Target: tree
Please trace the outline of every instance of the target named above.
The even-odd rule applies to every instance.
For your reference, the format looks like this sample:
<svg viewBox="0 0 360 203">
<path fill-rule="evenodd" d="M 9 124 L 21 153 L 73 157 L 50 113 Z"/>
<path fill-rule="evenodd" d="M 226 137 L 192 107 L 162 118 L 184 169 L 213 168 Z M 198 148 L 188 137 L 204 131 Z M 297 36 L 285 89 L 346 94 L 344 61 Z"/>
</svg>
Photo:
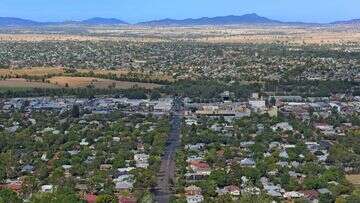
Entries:
<svg viewBox="0 0 360 203">
<path fill-rule="evenodd" d="M 135 188 L 143 189 L 144 188 L 150 188 L 153 186 L 154 186 L 156 180 L 155 176 L 151 170 L 147 169 L 139 169 L 141 168 L 134 170 L 133 173 L 135 173 L 136 180 L 135 185 L 134 183 Z"/>
<path fill-rule="evenodd" d="M 156 100 L 162 97 L 161 96 L 161 95 L 159 91 L 152 91 L 150 95 L 150 99 L 152 100 Z"/>
<path fill-rule="evenodd" d="M 239 202 L 240 203 L 257 203 L 259 202 L 264 203 L 268 203 L 272 202 L 272 200 L 264 196 L 260 195 L 261 196 L 255 195 L 257 196 L 249 195 L 246 194 L 242 196 Z"/>
<path fill-rule="evenodd" d="M 2 189 L 4 190 L 0 190 L 0 198 L 5 201 L 5 199 L 7 203 L 22 203 L 22 200 L 18 197 L 17 193 L 9 189 Z"/>
<path fill-rule="evenodd" d="M 216 149 L 215 148 L 211 148 L 206 154 L 205 158 L 208 163 L 215 163 L 217 161 L 218 157 L 216 151 Z"/>
<path fill-rule="evenodd" d="M 5 168 L 1 163 L 0 166 L 0 183 L 4 182 L 6 178 L 6 172 Z"/>
<path fill-rule="evenodd" d="M 16 160 L 15 155 L 12 151 L 8 151 L 4 153 L 1 153 L 0 155 L 0 159 L 2 162 L 5 169 L 6 175 L 9 178 L 11 178 L 16 175 L 16 171 L 14 170 L 14 166 L 16 166 Z"/>
<path fill-rule="evenodd" d="M 326 193 L 328 194 L 321 194 L 319 198 L 319 203 L 333 203 L 335 201 L 334 197 L 330 194 Z"/>
<path fill-rule="evenodd" d="M 32 203 L 75 203 L 83 203 L 83 201 L 79 199 L 79 198 L 72 190 L 66 189 L 57 190 L 57 191 L 53 193 L 39 193 L 32 195 L 32 197 L 30 201 Z"/>
<path fill-rule="evenodd" d="M 227 194 L 226 195 L 222 195 L 216 198 L 216 202 L 219 203 L 230 203 L 234 202 L 234 201 L 231 196 L 232 195 Z"/>
<path fill-rule="evenodd" d="M 102 194 L 102 195 L 97 196 L 96 201 L 96 203 L 115 203 L 117 202 L 116 198 L 110 195 L 106 194 Z"/>
<path fill-rule="evenodd" d="M 326 186 L 326 182 L 322 179 L 319 177 L 313 177 L 310 176 L 306 177 L 304 181 L 304 185 L 306 189 L 317 189 L 322 188 Z"/>
<path fill-rule="evenodd" d="M 154 202 L 154 199 L 152 194 L 148 191 L 144 192 L 144 193 L 140 199 L 140 201 L 138 202 L 143 203 L 150 203 Z"/>
<path fill-rule="evenodd" d="M 346 198 L 346 203 L 356 203 L 360 202 L 360 189 L 355 189 L 350 196 Z"/>
<path fill-rule="evenodd" d="M 271 97 L 269 102 L 270 106 L 275 106 L 276 105 L 276 101 L 275 97 Z"/>
<path fill-rule="evenodd" d="M 343 178 L 344 180 L 344 175 L 342 171 L 336 168 L 331 168 L 327 170 L 325 170 L 325 171 L 322 175 L 321 177 L 326 181 L 328 182 L 332 181 L 336 181 L 338 182 L 342 180 Z"/>
<path fill-rule="evenodd" d="M 215 170 L 213 171 L 212 171 L 209 177 L 209 179 L 215 181 L 219 187 L 223 187 L 229 184 L 227 183 L 229 182 L 228 177 L 225 171 L 221 170 Z"/>
<path fill-rule="evenodd" d="M 202 190 L 204 195 L 207 197 L 215 197 L 216 195 L 216 189 L 217 185 L 215 181 L 213 180 L 205 180 L 207 181 L 203 181 L 199 183 L 199 187 L 200 186 Z"/>
<path fill-rule="evenodd" d="M 253 181 L 253 183 L 257 182 L 260 178 L 261 176 L 261 172 L 256 168 L 244 167 L 243 169 L 242 167 L 242 172 L 240 173 L 244 174 L 242 175 L 249 178 L 251 178 L 249 179 Z"/>
<path fill-rule="evenodd" d="M 35 177 L 31 175 L 32 176 L 26 176 L 23 181 L 22 186 L 22 193 L 23 193 L 25 197 L 27 197 L 33 193 L 38 190 L 38 186 L 37 181 Z"/>
<path fill-rule="evenodd" d="M 76 104 L 74 106 L 73 104 L 72 113 L 72 117 L 77 118 L 80 116 L 80 106 Z"/>
<path fill-rule="evenodd" d="M 61 184 L 59 185 L 62 185 L 64 181 L 64 170 L 63 172 L 62 168 L 56 168 L 53 172 L 50 177 L 50 180 L 53 184 L 57 185 Z"/>
</svg>

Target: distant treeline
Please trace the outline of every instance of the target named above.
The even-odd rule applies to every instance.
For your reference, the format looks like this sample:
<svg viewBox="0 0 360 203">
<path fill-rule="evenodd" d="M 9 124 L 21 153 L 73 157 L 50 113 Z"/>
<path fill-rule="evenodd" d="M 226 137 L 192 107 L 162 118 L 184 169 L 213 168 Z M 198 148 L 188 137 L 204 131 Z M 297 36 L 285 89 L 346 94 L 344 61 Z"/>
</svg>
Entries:
<svg viewBox="0 0 360 203">
<path fill-rule="evenodd" d="M 274 92 L 280 95 L 298 95 L 306 97 L 325 97 L 329 96 L 333 94 L 342 93 L 353 95 L 355 96 L 360 95 L 360 82 L 352 81 L 285 81 L 277 82 L 273 81 L 271 82 L 266 82 L 264 85 L 266 92 Z"/>
<path fill-rule="evenodd" d="M 172 83 L 169 81 L 164 79 L 164 80 L 156 78 L 151 78 L 151 76 L 150 75 L 135 73 L 130 73 L 122 75 L 113 74 L 113 73 L 104 74 L 100 74 L 90 71 L 85 73 L 78 72 L 74 72 L 70 74 L 66 74 L 66 76 L 79 77 L 92 77 L 120 81 L 138 82 L 147 83 L 153 83 L 166 85 Z"/>
<path fill-rule="evenodd" d="M 191 98 L 198 102 L 221 101 L 221 96 L 220 94 L 226 91 L 230 91 L 237 100 L 246 99 L 250 97 L 251 93 L 258 92 L 265 94 L 270 92 L 276 95 L 297 95 L 305 97 L 326 97 L 338 93 L 343 93 L 353 95 L 355 96 L 360 95 L 360 82 L 342 81 L 299 81 L 252 83 L 245 83 L 237 81 L 233 82 L 214 80 L 200 80 L 198 81 L 182 80 L 161 88 L 161 92 L 168 94 L 172 94 Z"/>
<path fill-rule="evenodd" d="M 252 92 L 259 92 L 261 89 L 261 84 L 244 84 L 240 82 L 229 83 L 225 81 L 211 80 L 199 80 L 195 81 L 189 80 L 182 80 L 173 83 L 173 84 L 160 88 L 162 93 L 171 94 L 184 97 L 189 97 L 197 101 L 201 102 L 220 101 L 221 99 L 220 94 L 226 91 L 229 91 L 233 93 L 235 98 L 248 98 Z"/>
<path fill-rule="evenodd" d="M 44 88 L 22 89 L 8 89 L 1 91 L 0 87 L 0 98 L 5 98 L 28 97 L 39 97 L 44 96 L 49 97 L 53 97 L 58 96 L 56 97 L 69 96 L 75 96 L 81 98 L 90 98 L 101 95 L 124 96 L 131 99 L 146 99 L 150 97 L 154 97 L 155 91 L 139 88 L 126 89 L 122 90 L 118 89 L 106 89 L 84 88 L 63 88 L 59 89 L 55 88 L 48 89 Z"/>
<path fill-rule="evenodd" d="M 270 94 L 279 96 L 286 95 L 296 95 L 306 97 L 327 97 L 333 94 L 342 93 L 355 96 L 360 96 L 360 82 L 340 81 L 299 81 L 277 82 L 251 83 L 246 83 L 238 81 L 233 82 L 216 80 L 199 80 L 195 81 L 191 80 L 180 80 L 156 89 L 151 90 L 142 88 L 120 89 L 107 89 L 85 88 L 73 88 L 51 89 L 40 88 L 28 89 L 4 89 L 2 92 L 0 86 L 0 98 L 23 97 L 50 96 L 75 96 L 83 98 L 92 97 L 98 95 L 121 95 L 133 99 L 145 99 L 150 98 L 154 99 L 159 98 L 161 94 L 185 97 L 188 97 L 197 102 L 211 102 L 222 101 L 221 93 L 227 91 L 231 92 L 232 99 L 240 100 L 245 100 L 249 98 L 251 93 L 258 92 L 264 95 Z"/>
</svg>

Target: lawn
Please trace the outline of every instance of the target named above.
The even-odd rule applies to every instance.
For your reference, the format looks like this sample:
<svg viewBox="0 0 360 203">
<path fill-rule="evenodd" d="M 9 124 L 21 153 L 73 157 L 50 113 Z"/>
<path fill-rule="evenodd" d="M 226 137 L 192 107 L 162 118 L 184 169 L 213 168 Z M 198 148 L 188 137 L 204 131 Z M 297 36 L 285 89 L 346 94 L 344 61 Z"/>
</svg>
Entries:
<svg viewBox="0 0 360 203">
<path fill-rule="evenodd" d="M 356 186 L 360 187 L 360 174 L 354 174 L 352 175 L 346 175 L 346 179 L 351 183 Z"/>
</svg>

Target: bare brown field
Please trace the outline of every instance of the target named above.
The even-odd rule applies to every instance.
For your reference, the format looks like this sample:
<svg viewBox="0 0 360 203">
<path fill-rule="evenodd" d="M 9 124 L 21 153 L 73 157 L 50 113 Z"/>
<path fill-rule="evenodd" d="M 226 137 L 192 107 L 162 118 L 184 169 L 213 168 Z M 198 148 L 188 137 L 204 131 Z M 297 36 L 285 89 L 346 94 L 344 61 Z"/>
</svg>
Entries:
<svg viewBox="0 0 360 203">
<path fill-rule="evenodd" d="M 33 67 L 35 68 L 30 68 L 12 69 L 0 69 L 0 76 L 4 76 L 13 77 L 25 75 L 32 76 L 45 76 L 49 74 L 60 74 L 65 72 L 64 68 L 48 67 Z"/>
<path fill-rule="evenodd" d="M 45 76 L 55 74 L 65 74 L 65 68 L 59 67 L 32 67 L 32 68 L 4 69 L 0 69 L 0 77 L 20 77 L 25 75 L 30 76 Z M 145 73 L 131 71 L 124 69 L 111 70 L 101 69 L 76 69 L 77 72 L 82 73 L 88 73 L 92 72 L 95 74 L 103 75 L 114 74 L 119 77 L 128 75 L 129 74 L 137 74 L 141 75 Z M 173 79 L 170 75 L 160 74 L 162 73 L 159 73 L 155 74 L 151 74 L 150 79 L 158 79 L 162 80 L 173 81 Z"/>
<path fill-rule="evenodd" d="M 357 175 L 346 175 L 346 179 L 351 183 L 356 186 L 360 187 L 360 174 L 355 174 Z"/>
<path fill-rule="evenodd" d="M 24 80 L 26 79 L 18 78 L 11 78 L 13 79 L 1 80 L 0 81 L 0 88 L 59 88 L 60 86 L 48 83 L 36 82 L 31 82 Z"/>
<path fill-rule="evenodd" d="M 156 84 L 152 83 L 145 83 L 133 82 L 119 81 L 89 77 L 53 77 L 47 80 L 52 84 L 57 85 L 64 87 L 66 86 L 74 88 L 83 88 L 88 86 L 91 84 L 96 88 L 103 89 L 110 88 L 108 87 L 115 84 L 115 88 L 120 89 L 128 89 L 134 87 L 139 87 L 149 89 L 160 87 L 161 85 Z"/>
</svg>

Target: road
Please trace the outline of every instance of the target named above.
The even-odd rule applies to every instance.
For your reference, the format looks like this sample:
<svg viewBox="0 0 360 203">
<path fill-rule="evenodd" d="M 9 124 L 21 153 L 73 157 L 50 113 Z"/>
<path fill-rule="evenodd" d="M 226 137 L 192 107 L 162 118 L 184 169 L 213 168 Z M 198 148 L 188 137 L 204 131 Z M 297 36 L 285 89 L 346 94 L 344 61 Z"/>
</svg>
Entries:
<svg viewBox="0 0 360 203">
<path fill-rule="evenodd" d="M 176 150 L 180 143 L 181 116 L 175 112 L 171 118 L 171 131 L 169 136 L 167 140 L 167 145 L 163 157 L 162 157 L 160 169 L 157 175 L 157 185 L 154 191 L 155 197 L 155 201 L 158 203 L 168 203 L 172 194 L 172 190 L 171 189 L 172 185 L 170 184 L 174 183 L 175 177 L 175 156 Z"/>
</svg>

